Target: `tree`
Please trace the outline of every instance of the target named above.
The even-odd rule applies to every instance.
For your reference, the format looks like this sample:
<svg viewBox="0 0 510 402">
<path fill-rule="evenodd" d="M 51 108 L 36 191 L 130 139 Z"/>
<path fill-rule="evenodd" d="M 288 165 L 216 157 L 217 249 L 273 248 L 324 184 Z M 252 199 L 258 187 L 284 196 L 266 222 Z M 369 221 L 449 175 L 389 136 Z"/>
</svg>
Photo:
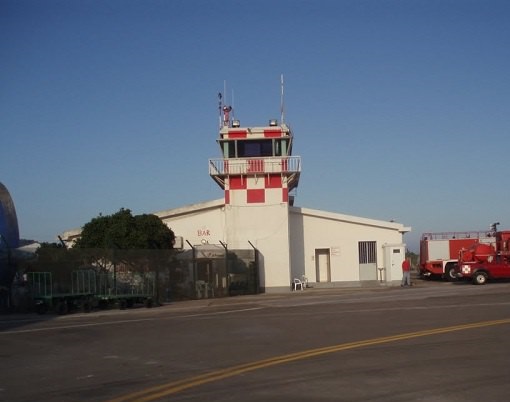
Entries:
<svg viewBox="0 0 510 402">
<path fill-rule="evenodd" d="M 125 275 L 128 271 L 132 274 L 137 273 L 143 276 L 151 272 L 155 273 L 156 300 L 159 300 L 159 277 L 160 271 L 173 257 L 173 246 L 175 242 L 175 236 L 172 230 L 165 225 L 156 215 L 146 214 L 132 216 L 130 209 L 120 209 L 117 213 L 105 216 L 100 215 L 84 225 L 81 236 L 74 246 L 75 250 L 80 252 L 84 261 L 88 261 L 90 266 L 103 272 L 113 273 L 113 287 L 117 290 L 118 283 L 116 273 L 120 269 Z M 134 283 L 132 278 L 130 284 Z"/>
<path fill-rule="evenodd" d="M 169 255 L 162 250 L 172 250 L 175 240 L 175 236 L 172 230 L 165 225 L 157 216 L 146 214 L 133 216 L 130 210 L 121 208 L 116 214 L 104 216 L 100 215 L 84 225 L 81 236 L 76 243 L 74 248 L 81 251 L 83 258 L 102 271 L 107 271 L 114 264 L 121 263 L 135 270 L 146 270 L 158 265 L 162 254 Z"/>
<path fill-rule="evenodd" d="M 133 216 L 130 210 L 121 208 L 116 214 L 105 216 L 100 215 L 84 225 L 80 239 L 76 242 L 75 247 L 82 248 L 111 249 L 120 249 L 124 250 L 135 249 L 172 249 L 175 241 L 175 236 L 172 230 L 165 225 L 157 216 L 150 214 L 146 214 Z"/>
<path fill-rule="evenodd" d="M 57 284 L 65 283 L 68 282 L 68 278 L 71 270 L 78 265 L 80 261 L 77 255 L 64 247 L 62 244 L 52 243 L 42 243 L 36 252 L 37 260 L 27 262 L 28 266 L 27 270 L 34 272 L 51 272 L 53 281 Z"/>
</svg>

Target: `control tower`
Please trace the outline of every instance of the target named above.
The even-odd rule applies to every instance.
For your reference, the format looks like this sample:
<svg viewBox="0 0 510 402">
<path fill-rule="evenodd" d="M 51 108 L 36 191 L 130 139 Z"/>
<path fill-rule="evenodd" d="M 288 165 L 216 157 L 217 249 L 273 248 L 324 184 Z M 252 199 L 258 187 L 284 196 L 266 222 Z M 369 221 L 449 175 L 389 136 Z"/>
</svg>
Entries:
<svg viewBox="0 0 510 402">
<path fill-rule="evenodd" d="M 224 191 L 225 211 L 225 231 L 228 247 L 241 249 L 251 245 L 259 251 L 259 271 L 261 288 L 266 283 L 286 288 L 290 287 L 290 255 L 289 206 L 293 205 L 294 196 L 290 193 L 298 186 L 301 168 L 301 157 L 292 155 L 293 136 L 290 127 L 276 120 L 270 120 L 267 126 L 257 127 L 241 127 L 240 121 L 230 119 L 231 107 L 220 104 L 220 126 L 218 143 L 223 157 L 209 160 L 209 174 Z"/>
</svg>

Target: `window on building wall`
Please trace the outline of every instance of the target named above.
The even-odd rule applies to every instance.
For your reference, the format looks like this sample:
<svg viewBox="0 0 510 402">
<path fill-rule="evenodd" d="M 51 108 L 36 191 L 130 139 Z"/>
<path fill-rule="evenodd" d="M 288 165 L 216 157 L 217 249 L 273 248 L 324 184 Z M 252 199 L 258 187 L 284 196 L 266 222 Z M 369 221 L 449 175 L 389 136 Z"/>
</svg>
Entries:
<svg viewBox="0 0 510 402">
<path fill-rule="evenodd" d="M 230 141 L 226 144 L 228 144 L 228 158 L 235 158 L 236 156 L 236 145 L 235 141 Z"/>
<path fill-rule="evenodd" d="M 265 139 L 263 140 L 255 140 L 237 141 L 237 145 L 238 157 L 264 157 L 273 156 L 272 141 L 271 139 Z"/>
<path fill-rule="evenodd" d="M 282 145 L 280 140 L 275 140 L 274 145 L 274 151 L 275 149 L 274 155 L 277 156 L 282 156 Z"/>
<path fill-rule="evenodd" d="M 359 255 L 359 263 L 364 264 L 377 263 L 377 256 L 376 241 L 362 241 L 358 243 Z"/>
<path fill-rule="evenodd" d="M 221 147 L 223 151 L 223 156 L 226 158 L 235 158 L 235 141 L 221 141 Z"/>
<path fill-rule="evenodd" d="M 285 156 L 286 154 L 286 143 L 284 139 L 279 139 L 279 138 L 273 140 L 273 156 Z"/>
</svg>

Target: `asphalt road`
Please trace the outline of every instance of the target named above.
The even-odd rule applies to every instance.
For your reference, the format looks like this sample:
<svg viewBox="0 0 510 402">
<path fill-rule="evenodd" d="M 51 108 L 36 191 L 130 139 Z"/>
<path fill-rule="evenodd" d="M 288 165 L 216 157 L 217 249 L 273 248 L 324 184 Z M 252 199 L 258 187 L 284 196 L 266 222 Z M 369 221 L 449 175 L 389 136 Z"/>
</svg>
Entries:
<svg viewBox="0 0 510 402">
<path fill-rule="evenodd" d="M 508 401 L 510 392 L 510 283 L 492 283 L 484 286 L 417 281 L 416 286 L 409 288 L 312 289 L 283 295 L 242 296 L 228 299 L 183 302 L 151 309 L 117 310 L 60 316 L 13 315 L 0 317 L 0 400 L 12 402 L 81 401 L 121 402 L 130 401 L 481 401 Z"/>
</svg>

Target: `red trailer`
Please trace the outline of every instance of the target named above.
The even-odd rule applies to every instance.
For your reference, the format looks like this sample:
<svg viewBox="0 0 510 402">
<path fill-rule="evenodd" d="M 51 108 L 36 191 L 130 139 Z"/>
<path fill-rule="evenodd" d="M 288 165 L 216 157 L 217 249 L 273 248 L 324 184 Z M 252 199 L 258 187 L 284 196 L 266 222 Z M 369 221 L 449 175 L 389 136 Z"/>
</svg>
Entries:
<svg viewBox="0 0 510 402">
<path fill-rule="evenodd" d="M 447 232 L 427 233 L 423 233 L 420 242 L 420 275 L 425 278 L 432 277 L 438 277 L 450 280 L 456 280 L 455 270 L 458 260 L 460 250 L 467 249 L 476 244 L 480 243 L 494 245 L 495 241 L 494 232 L 485 230 L 485 231 Z"/>
</svg>

